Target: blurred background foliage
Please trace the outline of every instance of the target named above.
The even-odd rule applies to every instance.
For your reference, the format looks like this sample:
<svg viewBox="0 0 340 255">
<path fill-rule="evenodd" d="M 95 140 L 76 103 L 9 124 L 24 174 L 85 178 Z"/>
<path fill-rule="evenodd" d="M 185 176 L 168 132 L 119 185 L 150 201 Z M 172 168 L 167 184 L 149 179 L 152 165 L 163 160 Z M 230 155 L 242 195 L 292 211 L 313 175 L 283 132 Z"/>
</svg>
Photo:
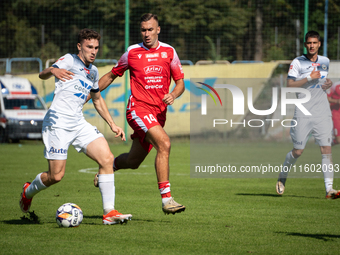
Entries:
<svg viewBox="0 0 340 255">
<path fill-rule="evenodd" d="M 158 14 L 161 28 L 160 40 L 174 46 L 181 60 L 190 60 L 194 63 L 199 60 L 257 60 L 261 61 L 282 60 L 290 60 L 303 53 L 304 9 L 304 1 L 288 0 L 184 0 L 180 1 L 166 0 L 130 0 L 130 44 L 140 43 L 139 24 L 140 16 L 147 12 Z M 94 29 L 102 34 L 100 51 L 97 58 L 108 59 L 119 59 L 124 50 L 125 1 L 99 0 L 2 0 L 0 4 L 0 58 L 27 57 L 38 57 L 45 61 L 52 58 L 57 58 L 66 53 L 77 53 L 76 43 L 78 30 L 86 27 Z M 332 60 L 339 60 L 340 2 L 334 0 L 330 0 L 328 10 L 328 57 Z M 325 1 L 319 0 L 309 1 L 309 30 L 317 30 L 323 38 L 324 32 L 324 21 Z"/>
</svg>

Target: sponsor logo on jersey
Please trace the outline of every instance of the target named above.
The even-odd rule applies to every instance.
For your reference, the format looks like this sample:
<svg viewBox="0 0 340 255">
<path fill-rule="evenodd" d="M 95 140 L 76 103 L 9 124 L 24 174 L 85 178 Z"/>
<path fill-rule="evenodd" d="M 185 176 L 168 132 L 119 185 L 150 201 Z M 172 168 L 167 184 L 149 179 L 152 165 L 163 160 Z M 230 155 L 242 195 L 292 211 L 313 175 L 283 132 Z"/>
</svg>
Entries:
<svg viewBox="0 0 340 255">
<path fill-rule="evenodd" d="M 57 63 L 58 61 L 62 61 L 64 58 L 64 57 L 59 59 L 55 62 Z"/>
<path fill-rule="evenodd" d="M 312 63 L 312 66 L 316 67 L 314 66 L 320 66 L 320 63 Z"/>
<path fill-rule="evenodd" d="M 167 58 L 167 52 L 161 52 L 161 57 L 163 58 Z"/>
<path fill-rule="evenodd" d="M 86 77 L 93 82 L 94 82 L 95 78 L 95 71 L 94 70 L 90 70 L 90 72 Z"/>
<path fill-rule="evenodd" d="M 156 58 L 154 59 L 148 59 L 148 62 L 157 61 L 159 59 Z"/>
<path fill-rule="evenodd" d="M 163 67 L 162 66 L 154 65 L 150 65 L 152 66 L 148 66 L 144 68 L 144 70 L 145 74 L 154 73 L 161 74 L 162 72 Z"/>
<path fill-rule="evenodd" d="M 159 57 L 159 53 L 153 53 L 151 54 L 152 53 L 144 55 L 147 57 L 145 58 L 155 58 Z"/>
<path fill-rule="evenodd" d="M 62 149 L 64 148 L 58 149 L 53 147 L 53 146 L 49 149 L 49 153 L 58 154 L 67 154 L 67 149 Z"/>
<path fill-rule="evenodd" d="M 88 94 L 89 94 L 89 90 L 93 87 L 92 86 L 88 84 L 81 80 L 78 81 L 80 82 L 81 86 L 78 84 L 77 83 L 74 87 L 75 90 L 80 91 L 80 93 L 75 93 L 74 95 L 84 100 L 86 99 Z"/>
<path fill-rule="evenodd" d="M 163 85 L 147 85 L 146 84 L 145 89 L 162 89 L 163 87 Z"/>
<path fill-rule="evenodd" d="M 84 71 L 88 74 L 90 74 L 90 70 L 86 68 L 82 68 L 78 70 L 83 71 Z"/>
<path fill-rule="evenodd" d="M 139 59 L 141 58 L 142 54 L 139 54 L 137 55 Z"/>
<path fill-rule="evenodd" d="M 293 69 L 293 65 L 290 65 L 290 69 Z"/>
</svg>

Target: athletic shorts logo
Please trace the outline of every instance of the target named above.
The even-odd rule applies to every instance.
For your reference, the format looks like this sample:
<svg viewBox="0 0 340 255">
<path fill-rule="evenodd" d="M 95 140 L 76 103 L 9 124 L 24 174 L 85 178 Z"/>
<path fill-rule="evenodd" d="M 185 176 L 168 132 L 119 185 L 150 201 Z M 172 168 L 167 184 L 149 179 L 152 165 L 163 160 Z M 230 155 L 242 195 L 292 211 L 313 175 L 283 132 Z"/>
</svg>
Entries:
<svg viewBox="0 0 340 255">
<path fill-rule="evenodd" d="M 67 154 L 67 150 L 66 149 L 62 149 L 61 147 L 61 149 L 57 149 L 52 146 L 49 151 L 49 153 L 58 154 Z"/>
<path fill-rule="evenodd" d="M 162 66 L 154 65 L 150 66 L 148 66 L 144 68 L 144 70 L 145 74 L 154 73 L 161 74 L 162 72 L 162 68 L 163 70 Z"/>
</svg>

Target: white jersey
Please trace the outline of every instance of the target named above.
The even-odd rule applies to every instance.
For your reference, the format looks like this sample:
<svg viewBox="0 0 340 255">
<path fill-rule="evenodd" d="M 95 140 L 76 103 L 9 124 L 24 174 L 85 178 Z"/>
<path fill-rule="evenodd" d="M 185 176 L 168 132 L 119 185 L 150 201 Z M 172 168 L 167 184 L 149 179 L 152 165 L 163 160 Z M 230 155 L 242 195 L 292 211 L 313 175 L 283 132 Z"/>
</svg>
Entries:
<svg viewBox="0 0 340 255">
<path fill-rule="evenodd" d="M 82 111 L 84 104 L 90 91 L 98 92 L 99 88 L 98 84 L 99 76 L 97 67 L 91 64 L 87 67 L 81 59 L 76 54 L 67 54 L 62 57 L 54 64 L 52 66 L 56 68 L 65 69 L 74 73 L 73 79 L 64 82 L 56 78 L 55 79 L 55 88 L 53 101 L 44 119 L 43 127 L 49 126 L 67 129 L 72 129 L 85 120 Z"/>
<path fill-rule="evenodd" d="M 312 117 L 331 116 L 331 113 L 328 100 L 327 99 L 327 93 L 323 90 L 321 86 L 325 83 L 328 73 L 329 67 L 329 59 L 323 56 L 319 56 L 315 62 L 310 61 L 305 55 L 295 58 L 292 62 L 288 74 L 288 79 L 292 79 L 295 81 L 301 80 L 305 78 L 310 75 L 313 70 L 320 71 L 321 78 L 313 80 L 309 82 L 300 87 L 307 89 L 311 94 L 311 99 L 302 105 L 313 115 L 309 116 Z M 308 117 L 296 106 L 294 116 L 297 117 Z M 297 93 L 297 97 L 300 98 L 305 97 L 305 95 L 301 93 Z"/>
</svg>

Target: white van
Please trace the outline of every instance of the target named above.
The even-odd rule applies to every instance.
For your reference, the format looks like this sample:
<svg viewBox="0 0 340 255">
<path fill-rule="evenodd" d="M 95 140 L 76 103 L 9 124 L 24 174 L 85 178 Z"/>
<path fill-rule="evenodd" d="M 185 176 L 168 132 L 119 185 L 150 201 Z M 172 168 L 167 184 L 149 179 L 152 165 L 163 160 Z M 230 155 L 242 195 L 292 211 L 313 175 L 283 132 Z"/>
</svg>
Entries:
<svg viewBox="0 0 340 255">
<path fill-rule="evenodd" d="M 37 91 L 28 79 L 16 77 L 11 75 L 6 75 L 0 77 L 0 143 L 9 142 L 7 141 L 18 142 L 19 140 L 36 139 L 42 139 L 42 123 L 47 110 L 45 103 L 41 97 L 37 93 Z"/>
</svg>

